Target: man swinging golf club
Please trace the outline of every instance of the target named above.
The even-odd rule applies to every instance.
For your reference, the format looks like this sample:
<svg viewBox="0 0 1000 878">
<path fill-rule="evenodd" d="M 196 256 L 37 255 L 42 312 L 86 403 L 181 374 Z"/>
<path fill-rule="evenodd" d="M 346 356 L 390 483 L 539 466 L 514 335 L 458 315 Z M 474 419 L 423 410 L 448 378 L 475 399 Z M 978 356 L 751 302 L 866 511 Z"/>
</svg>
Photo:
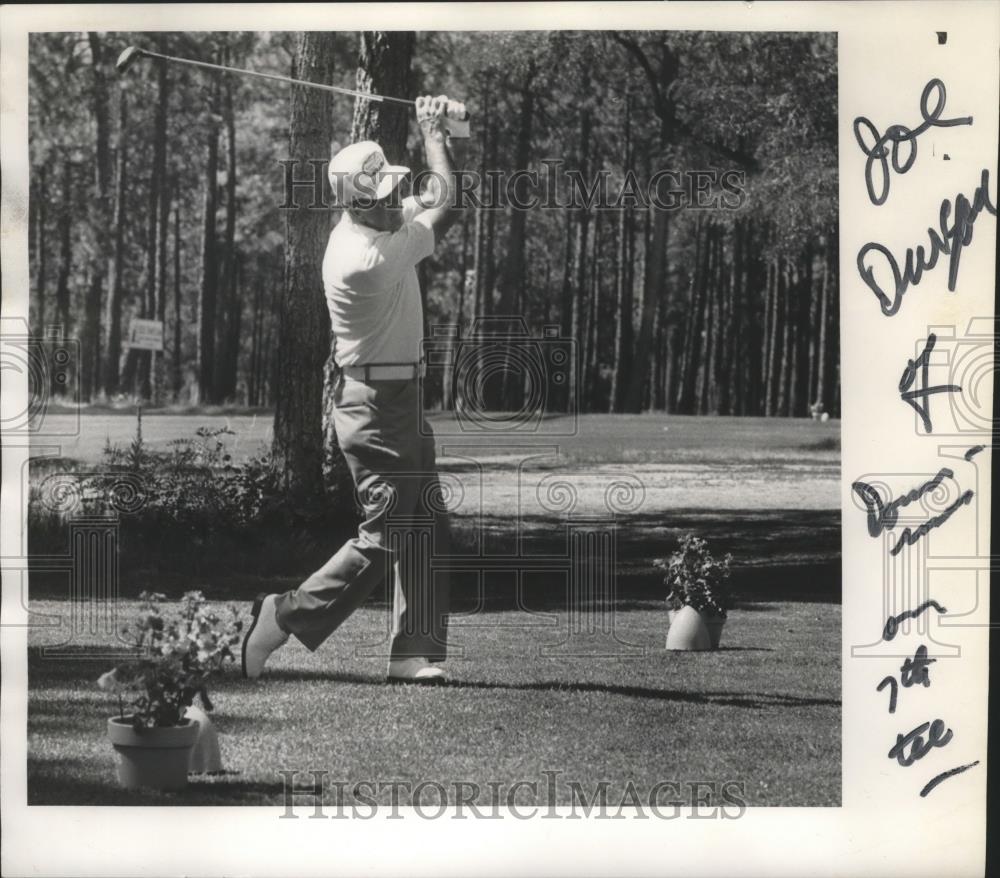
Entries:
<svg viewBox="0 0 1000 878">
<path fill-rule="evenodd" d="M 243 676 L 259 678 L 269 656 L 293 635 L 313 651 L 388 577 L 394 577 L 393 623 L 388 668 L 389 681 L 435 682 L 444 676 L 437 664 L 445 659 L 449 586 L 446 575 L 432 573 L 418 557 L 423 541 L 418 534 L 407 534 L 404 521 L 416 515 L 431 518 L 436 551 L 447 553 L 450 536 L 436 471 L 434 440 L 420 407 L 422 308 L 416 268 L 459 216 L 445 126 L 447 98 L 418 97 L 415 105 L 428 165 L 437 184 L 431 204 L 404 197 L 408 168 L 388 164 L 381 146 L 370 141 L 349 145 L 332 157 L 328 173 L 336 202 L 344 212 L 329 238 L 323 265 L 323 277 L 334 337 L 334 356 L 339 369 L 335 391 L 334 423 L 340 447 L 350 469 L 365 516 L 358 533 L 296 589 L 282 594 L 259 595 L 252 608 L 253 620 L 242 645 Z M 401 537 L 390 546 L 389 525 Z"/>
</svg>

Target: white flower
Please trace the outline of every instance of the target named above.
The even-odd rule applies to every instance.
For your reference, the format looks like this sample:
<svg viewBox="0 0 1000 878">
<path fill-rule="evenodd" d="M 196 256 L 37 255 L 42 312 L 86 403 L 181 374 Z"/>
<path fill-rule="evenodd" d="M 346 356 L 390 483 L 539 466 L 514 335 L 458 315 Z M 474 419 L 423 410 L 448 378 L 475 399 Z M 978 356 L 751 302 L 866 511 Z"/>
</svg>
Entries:
<svg viewBox="0 0 1000 878">
<path fill-rule="evenodd" d="M 97 681 L 97 686 L 102 690 L 110 692 L 116 692 L 120 691 L 124 688 L 124 684 L 118 675 L 118 668 L 115 668 L 110 671 L 102 675 Z"/>
</svg>

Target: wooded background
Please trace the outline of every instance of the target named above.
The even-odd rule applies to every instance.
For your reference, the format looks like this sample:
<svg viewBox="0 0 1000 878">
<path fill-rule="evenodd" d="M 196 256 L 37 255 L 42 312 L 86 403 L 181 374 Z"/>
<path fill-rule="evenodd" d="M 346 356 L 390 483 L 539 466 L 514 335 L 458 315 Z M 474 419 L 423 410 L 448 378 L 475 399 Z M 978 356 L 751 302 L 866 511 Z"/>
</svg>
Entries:
<svg viewBox="0 0 1000 878">
<path fill-rule="evenodd" d="M 427 324 L 462 324 L 489 315 L 522 315 L 534 336 L 551 324 L 575 341 L 581 364 L 572 404 L 580 412 L 664 410 L 677 413 L 804 416 L 815 401 L 839 415 L 839 319 L 837 264 L 837 74 L 835 34 L 644 32 L 400 33 L 38 33 L 30 36 L 31 324 L 80 339 L 79 394 L 85 402 L 133 398 L 164 402 L 276 407 L 276 451 L 304 442 L 310 460 L 330 445 L 304 423 L 317 423 L 330 341 L 319 262 L 336 211 L 285 208 L 284 161 L 297 159 L 296 177 L 309 176 L 307 161 L 328 159 L 332 145 L 371 136 L 415 170 L 425 166 L 413 110 L 142 59 L 120 76 L 113 62 L 130 43 L 177 55 L 407 97 L 443 93 L 466 102 L 474 117 L 464 165 L 477 171 L 535 169 L 559 159 L 588 183 L 603 169 L 613 198 L 630 170 L 643 186 L 659 169 L 745 171 L 745 198 L 740 209 L 471 209 L 420 269 Z M 164 320 L 166 349 L 161 356 L 125 348 L 123 339 L 134 316 Z M 524 388 L 510 375 L 490 392 L 495 407 L 517 410 Z M 446 377 L 430 387 L 431 403 L 451 407 L 455 395 Z M 570 400 L 553 389 L 547 408 L 569 408 Z"/>
</svg>

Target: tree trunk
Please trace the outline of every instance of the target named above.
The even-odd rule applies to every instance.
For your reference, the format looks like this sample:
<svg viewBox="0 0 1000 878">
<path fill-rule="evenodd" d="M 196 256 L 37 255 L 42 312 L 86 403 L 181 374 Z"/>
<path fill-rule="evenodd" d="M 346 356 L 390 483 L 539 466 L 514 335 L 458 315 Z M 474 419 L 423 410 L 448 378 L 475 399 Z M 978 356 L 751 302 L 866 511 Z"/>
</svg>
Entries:
<svg viewBox="0 0 1000 878">
<path fill-rule="evenodd" d="M 160 312 L 158 300 L 162 286 L 160 275 L 161 262 L 159 240 L 165 240 L 165 229 L 160 231 L 160 221 L 167 216 L 161 204 L 166 198 L 166 178 L 167 116 L 169 103 L 170 83 L 166 61 L 157 61 L 157 98 L 153 131 L 153 156 L 149 192 L 149 219 L 147 245 L 146 299 L 142 313 L 143 317 L 155 320 Z M 152 365 L 156 352 L 143 350 L 139 352 L 138 367 L 138 395 L 145 400 L 153 397 L 152 383 L 153 371 Z M 165 47 L 162 38 L 158 41 L 161 52 Z"/>
<path fill-rule="evenodd" d="M 709 375 L 712 363 L 713 279 L 716 259 L 715 246 L 716 230 L 713 222 L 709 221 L 705 233 L 703 248 L 703 263 L 698 286 L 699 296 L 699 306 L 696 312 L 696 323 L 691 336 L 692 342 L 692 370 L 697 372 L 694 400 L 694 414 L 705 414 L 707 409 Z"/>
<path fill-rule="evenodd" d="M 93 115 L 95 126 L 95 186 L 97 194 L 89 212 L 92 218 L 91 225 L 96 237 L 97 252 L 93 261 L 92 276 L 84 307 L 84 325 L 81 341 L 83 359 L 81 395 L 87 401 L 101 388 L 101 311 L 106 272 L 108 266 L 109 234 L 112 224 L 112 212 L 110 195 L 111 173 L 108 84 L 105 63 L 105 47 L 96 33 L 89 32 L 87 36 L 91 51 L 93 82 Z"/>
<path fill-rule="evenodd" d="M 82 400 L 90 402 L 98 388 L 98 374 L 100 351 L 100 318 L 101 294 L 105 283 L 103 273 L 93 268 L 84 301 L 83 328 L 81 335 L 81 350 L 82 360 L 80 374 L 80 395 Z"/>
<path fill-rule="evenodd" d="M 718 401 L 720 413 L 727 415 L 737 415 L 736 408 L 741 392 L 739 384 L 740 378 L 737 365 L 742 334 L 742 326 L 743 316 L 739 290 L 740 276 L 742 269 L 742 221 L 736 221 L 731 229 L 732 253 L 726 284 L 726 299 L 723 336 L 725 341 Z"/>
<path fill-rule="evenodd" d="M 812 401 L 812 390 L 811 357 L 812 339 L 815 323 L 813 318 L 815 298 L 813 290 L 812 251 L 812 243 L 810 242 L 801 258 L 800 267 L 800 282 L 796 326 L 796 359 L 795 402 L 793 406 L 793 416 L 802 416 L 808 414 L 808 408 Z"/>
<path fill-rule="evenodd" d="M 574 215 L 572 211 L 564 210 L 565 230 L 563 253 L 563 271 L 560 301 L 560 316 L 561 320 L 560 331 L 562 338 L 569 343 L 570 359 L 569 366 L 570 376 L 557 387 L 555 394 L 558 401 L 556 408 L 562 411 L 569 411 L 571 398 L 570 394 L 579 366 L 579 349 L 572 335 L 572 264 L 572 250 L 574 230 Z"/>
<path fill-rule="evenodd" d="M 106 322 L 108 329 L 108 338 L 104 379 L 105 391 L 110 396 L 119 393 L 123 291 L 123 270 L 124 262 L 128 151 L 127 90 L 120 86 L 119 95 L 119 120 L 117 146 L 114 210 L 114 242 L 109 275 L 109 291 Z"/>
<path fill-rule="evenodd" d="M 780 311 L 783 324 L 781 338 L 781 347 L 779 371 L 777 376 L 778 384 L 776 411 L 777 416 L 787 416 L 790 361 L 790 342 L 791 304 L 794 294 L 791 272 L 790 261 L 783 257 L 781 270 L 779 274 L 779 289 L 781 293 L 781 307 Z"/>
<path fill-rule="evenodd" d="M 576 343 L 579 356 L 579 370 L 574 370 L 570 387 L 571 398 L 575 403 L 575 410 L 581 412 L 587 410 L 584 396 L 589 368 L 589 339 L 586 333 L 586 317 L 589 301 L 586 279 L 587 265 L 587 250 L 590 221 L 590 211 L 584 203 L 575 210 L 576 216 L 573 269 L 574 291 L 572 302 L 572 327 L 571 334 Z M 585 107 L 580 110 L 579 120 L 578 161 L 582 179 L 589 183 L 589 159 L 592 125 L 592 115 L 589 108 Z"/>
<path fill-rule="evenodd" d="M 272 451 L 274 471 L 284 492 L 293 505 L 305 508 L 322 500 L 324 481 L 323 386 L 325 365 L 330 351 L 330 324 L 324 296 L 322 262 L 330 227 L 330 213 L 302 207 L 286 210 L 285 282 L 279 309 L 279 332 L 277 358 L 277 379 L 280 390 L 277 394 Z M 333 104 L 329 97 L 312 89 L 293 87 L 289 158 L 300 164 L 329 152 Z M 336 34 L 330 32 L 301 32 L 297 38 L 295 69 L 298 78 L 328 84 L 333 78 Z"/>
<path fill-rule="evenodd" d="M 676 314 L 672 313 L 666 332 L 666 361 L 663 381 L 664 385 L 664 412 L 671 413 L 675 412 L 676 389 L 676 381 L 679 343 L 678 339 L 680 327 L 676 318 Z"/>
<path fill-rule="evenodd" d="M 480 138 L 481 154 L 480 177 L 489 188 L 482 193 L 486 206 L 477 209 L 476 222 L 475 265 L 476 287 L 476 317 L 490 318 L 494 313 L 493 301 L 496 277 L 494 257 L 496 212 L 493 184 L 487 172 L 496 167 L 496 154 L 497 128 L 492 91 L 492 74 L 487 74 L 483 89 L 483 124 Z M 478 383 L 485 372 L 485 359 L 488 353 L 486 344 L 481 342 L 475 347 L 480 361 L 476 368 L 467 372 L 468 380 Z M 496 401 L 491 397 L 491 387 L 483 387 L 481 394 L 485 408 L 491 408 Z M 493 327 L 489 320 L 477 321 L 477 332 L 480 336 Z"/>
<path fill-rule="evenodd" d="M 666 341 L 669 323 L 669 316 L 664 296 L 659 296 L 654 319 L 653 336 L 655 340 L 653 347 L 653 355 L 650 361 L 649 390 L 649 409 L 657 411 L 664 411 L 666 407 L 664 380 L 665 374 L 665 363 Z"/>
<path fill-rule="evenodd" d="M 596 411 L 596 399 L 598 375 L 600 360 L 599 349 L 600 331 L 601 295 L 600 260 L 601 248 L 601 222 L 602 212 L 595 214 L 591 244 L 589 299 L 586 336 L 588 352 L 584 391 L 585 411 Z"/>
<path fill-rule="evenodd" d="M 529 211 L 515 205 L 510 212 L 505 262 L 499 280 L 499 313 L 506 317 L 511 317 L 518 313 L 518 303 L 523 300 L 526 281 L 526 222 Z M 514 163 L 514 170 L 527 170 L 530 162 L 535 98 L 533 90 L 535 64 L 530 60 L 520 87 L 520 103 Z M 504 365 L 503 374 L 502 407 L 507 410 L 518 410 L 521 404 L 517 397 L 522 389 L 521 376 L 517 370 L 511 370 L 509 356 Z M 528 181 L 522 176 L 515 181 L 514 196 L 518 204 L 525 204 L 528 196 Z M 512 345 L 507 345 L 508 352 L 512 351 Z"/>
<path fill-rule="evenodd" d="M 217 204 L 218 132 L 215 116 L 218 106 L 218 82 L 216 81 L 213 96 L 213 112 L 208 124 L 206 135 L 206 159 L 203 198 L 203 218 L 201 274 L 199 304 L 198 365 L 198 380 L 199 402 L 212 403 L 216 401 L 214 378 L 218 271 L 217 266 L 216 217 Z"/>
<path fill-rule="evenodd" d="M 73 173 L 71 160 L 67 157 L 64 161 L 63 168 L 61 200 L 57 231 L 59 246 L 59 262 L 55 300 L 56 308 L 56 321 L 59 326 L 58 339 L 65 340 L 71 336 L 70 297 L 69 280 L 71 269 L 72 253 Z M 53 396 L 64 393 L 69 389 L 57 382 L 55 370 L 52 375 L 51 392 Z"/>
<path fill-rule="evenodd" d="M 262 351 L 261 339 L 263 324 L 263 303 L 262 286 L 259 280 L 254 286 L 251 338 L 250 358 L 248 382 L 248 406 L 255 407 L 259 405 L 261 374 L 260 366 Z"/>
<path fill-rule="evenodd" d="M 666 210 L 654 209 L 652 239 L 647 250 L 643 298 L 634 361 L 637 366 L 630 377 L 625 406 L 627 412 L 637 413 L 641 409 L 646 372 L 645 365 L 650 358 L 653 322 L 657 295 L 664 295 L 668 222 L 668 214 Z M 659 160 L 666 160 L 675 136 L 676 105 L 670 93 L 679 73 L 679 58 L 666 41 L 666 37 L 661 35 L 659 47 L 659 66 L 656 72 L 637 45 L 633 53 L 640 56 L 653 94 L 654 109 L 659 123 Z"/>
<path fill-rule="evenodd" d="M 219 400 L 233 400 L 236 392 L 238 356 L 238 339 L 241 305 L 238 295 L 235 236 L 236 218 L 236 189 L 237 165 L 235 115 L 232 91 L 232 79 L 228 78 L 226 85 L 223 112 L 226 131 L 227 153 L 225 196 L 226 202 L 223 259 L 220 288 L 223 299 L 217 326 L 217 345 L 216 368 L 214 379 L 215 391 Z"/>
<path fill-rule="evenodd" d="M 637 367 L 631 372 L 624 411 L 637 414 L 641 409 L 646 373 L 645 364 L 649 362 L 652 340 L 653 321 L 656 304 L 656 298 L 660 293 L 664 278 L 665 258 L 668 230 L 668 213 L 663 210 L 653 209 L 652 228 L 649 245 L 647 250 L 638 338 L 635 347 L 635 362 Z"/>
<path fill-rule="evenodd" d="M 828 325 L 827 329 L 829 357 L 827 365 L 828 409 L 832 417 L 840 417 L 841 412 L 840 355 L 840 320 L 838 268 L 839 262 L 839 243 L 838 230 L 835 226 L 828 235 L 827 252 L 827 270 L 830 276 L 829 284 Z"/>
<path fill-rule="evenodd" d="M 822 265 L 820 285 L 818 325 L 818 336 L 816 356 L 816 387 L 814 395 L 814 399 L 825 406 L 827 402 L 826 386 L 827 338 L 828 305 L 829 293 L 829 267 L 826 250 L 822 255 Z"/>
<path fill-rule="evenodd" d="M 226 334 L 224 347 L 226 356 L 224 367 L 225 382 L 224 389 L 224 399 L 235 402 L 239 399 L 238 388 L 238 380 L 240 344 L 240 335 L 242 327 L 242 307 L 244 284 L 244 255 L 238 251 L 235 255 L 229 299 L 229 307 L 226 320 Z"/>
<path fill-rule="evenodd" d="M 803 279 L 793 261 L 792 275 L 793 281 L 789 305 L 790 314 L 789 345 L 788 404 L 787 417 L 796 417 L 799 398 L 799 352 L 802 329 L 801 324 L 801 300 L 803 293 Z"/>
<path fill-rule="evenodd" d="M 766 339 L 767 351 L 766 391 L 765 412 L 766 416 L 773 416 L 775 412 L 776 389 L 778 381 L 778 363 L 777 359 L 778 349 L 778 325 L 780 310 L 782 286 L 781 277 L 783 270 L 781 257 L 774 257 L 769 267 L 769 321 Z"/>
<path fill-rule="evenodd" d="M 164 342 L 166 337 L 165 333 L 167 286 L 166 282 L 168 263 L 168 234 L 172 195 L 168 182 L 164 179 L 160 188 L 158 203 L 156 257 L 156 318 L 164 328 Z M 153 352 L 153 400 L 156 405 L 162 405 L 164 398 L 164 391 L 166 379 L 166 349 Z"/>
<path fill-rule="evenodd" d="M 632 284 L 633 276 L 632 207 L 623 207 L 618 215 L 615 290 L 616 317 L 609 411 L 623 412 L 625 392 L 632 366 L 633 322 L 633 293 Z M 631 112 L 631 96 L 626 88 L 624 116 L 624 131 L 623 166 L 627 169 L 632 168 L 633 158 Z"/>
<path fill-rule="evenodd" d="M 723 230 L 720 226 L 716 231 L 715 241 L 716 257 L 713 279 L 716 290 L 713 299 L 713 323 L 711 327 L 713 352 L 710 362 L 709 387 L 709 410 L 714 414 L 720 414 L 720 384 L 726 379 L 722 372 L 725 359 L 725 347 L 727 343 L 726 327 L 728 311 L 727 294 L 727 269 L 725 257 L 725 242 Z"/>
<path fill-rule="evenodd" d="M 443 410 L 452 410 L 456 406 L 455 379 L 454 369 L 456 357 L 458 353 L 458 339 L 464 331 L 465 313 L 465 302 L 468 285 L 469 247 L 470 241 L 468 212 L 463 212 L 462 219 L 461 251 L 460 272 L 457 294 L 457 312 L 455 326 L 449 342 L 450 349 L 448 359 L 444 368 L 442 406 Z"/>
<path fill-rule="evenodd" d="M 481 309 L 482 316 L 493 316 L 496 312 L 494 301 L 496 278 L 495 246 L 496 242 L 496 209 L 486 210 L 483 225 L 482 270 Z M 492 112 L 484 126 L 486 130 L 486 150 L 484 154 L 484 170 L 488 170 L 497 168 L 498 140 L 498 127 L 496 112 Z M 488 197 L 494 206 L 497 201 L 492 180 L 488 180 L 490 188 Z"/>
<path fill-rule="evenodd" d="M 698 349 L 702 303 L 702 279 L 707 269 L 708 241 L 700 215 L 695 222 L 695 239 L 694 258 L 691 263 L 690 294 L 687 306 L 677 394 L 677 413 L 692 414 L 696 405 L 696 388 L 698 373 Z"/>
<path fill-rule="evenodd" d="M 272 289 L 264 342 L 263 347 L 263 361 L 261 371 L 263 384 L 262 391 L 262 398 L 267 406 L 275 406 L 276 401 L 277 375 L 278 358 L 274 346 L 274 337 L 279 317 L 280 293 L 283 288 L 275 285 Z"/>
<path fill-rule="evenodd" d="M 180 205 L 178 199 L 174 206 L 174 232 L 173 249 L 174 263 L 173 270 L 174 292 L 173 298 L 174 312 L 174 327 L 172 359 L 172 388 L 174 401 L 177 402 L 183 387 L 182 327 L 181 300 L 181 254 L 182 250 L 180 228 Z"/>
<path fill-rule="evenodd" d="M 36 321 L 33 334 L 39 338 L 44 338 L 47 315 L 47 255 L 48 257 L 46 222 L 46 207 L 50 195 L 47 184 L 47 168 L 43 165 L 38 172 L 35 193 L 32 229 L 34 240 L 35 276 L 36 280 L 35 296 L 36 310 L 35 308 Z"/>
<path fill-rule="evenodd" d="M 747 230 L 745 249 L 747 267 L 744 279 L 744 300 L 749 303 L 752 297 L 755 305 L 748 308 L 747 315 L 750 322 L 746 345 L 745 386 L 746 409 L 740 413 L 761 416 L 764 412 L 766 357 L 766 342 L 765 329 L 768 300 L 768 270 L 761 253 L 763 239 L 759 229 L 751 225 Z M 762 303 L 760 308 L 755 306 L 758 300 Z"/>
<path fill-rule="evenodd" d="M 632 217 L 630 209 L 623 209 L 618 218 L 617 260 L 615 286 L 616 321 L 615 328 L 614 360 L 610 396 L 610 411 L 621 412 L 624 406 L 624 393 L 632 365 L 633 323 L 633 266 Z"/>
<path fill-rule="evenodd" d="M 416 36 L 414 32 L 396 31 L 366 31 L 361 33 L 356 85 L 358 91 L 392 95 L 403 98 L 411 98 L 411 66 Z M 381 145 L 390 163 L 401 163 L 405 156 L 411 109 L 401 104 L 356 99 L 352 124 L 352 142 L 364 139 L 375 140 Z M 325 155 L 329 145 L 326 149 L 317 155 Z"/>
</svg>

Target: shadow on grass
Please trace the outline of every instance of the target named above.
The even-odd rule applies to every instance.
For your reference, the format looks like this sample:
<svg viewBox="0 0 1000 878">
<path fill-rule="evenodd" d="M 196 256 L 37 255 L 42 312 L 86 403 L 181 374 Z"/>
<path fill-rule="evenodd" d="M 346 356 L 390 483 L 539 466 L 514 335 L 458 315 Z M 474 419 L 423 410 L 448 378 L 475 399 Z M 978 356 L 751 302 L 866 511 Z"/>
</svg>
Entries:
<svg viewBox="0 0 1000 878">
<path fill-rule="evenodd" d="M 706 538 L 715 552 L 734 554 L 733 589 L 737 599 L 748 602 L 779 600 L 840 601 L 840 510 L 769 509 L 727 510 L 680 509 L 653 515 L 619 516 L 615 521 L 615 592 L 618 603 L 663 598 L 662 580 L 651 564 L 676 549 L 680 535 L 692 531 Z M 203 539 L 196 535 L 165 535 L 122 532 L 119 553 L 122 598 L 135 598 L 140 590 L 157 590 L 174 599 L 190 588 L 193 578 L 215 600 L 250 601 L 258 590 L 282 591 L 295 586 L 320 566 L 354 533 L 353 523 L 345 520 L 335 526 L 228 535 Z M 482 518 L 453 518 L 455 564 L 467 570 L 454 576 L 453 596 L 457 603 L 482 600 L 489 609 L 517 608 L 519 601 L 540 609 L 566 605 L 564 568 L 572 556 L 569 521 L 559 518 L 523 517 L 516 528 L 511 517 L 486 516 Z M 31 595 L 39 599 L 66 599 L 70 594 L 67 574 L 31 569 Z M 536 561 L 540 557 L 552 560 L 552 573 L 524 577 L 531 584 L 519 596 L 513 585 L 518 557 Z M 60 533 L 32 534 L 31 552 L 54 556 L 69 552 L 67 527 Z M 467 572 L 482 556 L 511 559 L 511 571 Z M 387 602 L 386 592 L 377 590 L 373 600 Z"/>
<path fill-rule="evenodd" d="M 192 775 L 186 789 L 174 792 L 141 789 L 127 790 L 117 786 L 112 762 L 96 766 L 95 761 L 78 758 L 47 758 L 29 760 L 27 779 L 27 801 L 29 805 L 99 805 L 103 806 L 222 805 L 273 805 L 276 798 L 284 795 L 284 782 L 280 779 L 271 781 L 240 779 L 235 771 L 216 776 Z M 100 772 L 103 766 L 108 776 L 102 779 Z"/>
<path fill-rule="evenodd" d="M 725 705 L 755 709 L 770 706 L 840 706 L 840 699 L 805 697 L 775 693 L 701 692 L 673 689 L 588 682 L 543 681 L 516 683 L 496 681 L 448 679 L 435 684 L 417 684 L 421 688 L 473 690 L 494 690 L 532 692 L 576 692 L 597 693 L 663 701 Z M 76 683 L 95 690 L 67 697 L 72 704 L 60 699 L 59 715 L 39 707 L 32 710 L 33 720 L 51 728 L 62 727 L 60 716 L 74 706 L 90 705 L 103 697 L 93 686 L 95 678 L 90 662 L 49 660 L 41 658 L 38 648 L 30 648 L 29 653 L 29 672 L 30 688 L 35 692 Z M 383 676 L 306 669 L 294 670 L 275 669 L 269 671 L 263 684 L 229 677 L 224 680 L 235 692 L 246 689 L 258 690 L 262 685 L 303 682 L 321 682 L 385 687 L 386 683 Z M 728 647 L 711 654 L 716 656 L 747 651 L 774 651 L 760 647 Z M 247 723 L 260 724 L 261 717 L 247 717 Z M 230 716 L 225 722 L 239 722 L 239 718 Z"/>
<path fill-rule="evenodd" d="M 396 685 L 431 690 L 496 690 L 518 692 L 556 692 L 595 693 L 654 700 L 697 704 L 722 705 L 757 709 L 765 707 L 800 707 L 811 706 L 840 707 L 841 699 L 827 698 L 815 698 L 773 693 L 705 692 L 589 682 L 542 681 L 518 683 L 447 679 L 436 683 Z M 324 682 L 345 684 L 386 686 L 384 678 L 333 671 L 291 671 L 275 670 L 268 673 L 268 680 L 274 683 L 307 682 Z M 257 723 L 256 718 L 247 717 L 247 723 Z"/>
</svg>

